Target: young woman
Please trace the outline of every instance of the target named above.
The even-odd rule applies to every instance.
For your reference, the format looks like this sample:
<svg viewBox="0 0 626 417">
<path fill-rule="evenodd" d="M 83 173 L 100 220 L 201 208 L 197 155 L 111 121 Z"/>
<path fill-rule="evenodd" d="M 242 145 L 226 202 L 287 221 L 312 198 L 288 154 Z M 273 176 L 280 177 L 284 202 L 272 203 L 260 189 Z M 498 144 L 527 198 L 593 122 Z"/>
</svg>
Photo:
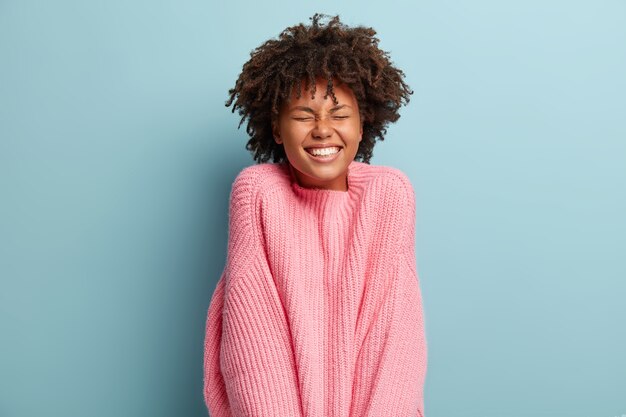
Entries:
<svg viewBox="0 0 626 417">
<path fill-rule="evenodd" d="M 382 140 L 389 123 L 397 121 L 400 105 L 408 103 L 411 91 L 404 81 L 404 73 L 392 65 L 386 52 L 379 49 L 373 28 L 345 26 L 336 16 L 323 25 L 323 15 L 315 14 L 310 25 L 295 25 L 253 50 L 225 104 L 239 110 L 251 138 L 247 144 L 258 164 L 244 168 L 233 182 L 230 196 L 228 253 L 225 267 L 212 296 L 207 316 L 204 363 L 204 399 L 212 417 L 238 416 L 377 417 L 424 417 L 423 388 L 428 364 L 423 312 L 415 258 L 415 195 L 408 177 L 397 168 L 369 164 L 376 138 Z"/>
</svg>

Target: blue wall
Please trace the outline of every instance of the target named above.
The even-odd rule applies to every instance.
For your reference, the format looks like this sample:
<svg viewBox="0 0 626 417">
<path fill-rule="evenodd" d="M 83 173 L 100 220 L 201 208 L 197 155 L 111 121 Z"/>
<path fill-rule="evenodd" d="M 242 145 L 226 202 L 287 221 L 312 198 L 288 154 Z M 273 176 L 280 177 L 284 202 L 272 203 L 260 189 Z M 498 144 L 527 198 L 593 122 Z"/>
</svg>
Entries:
<svg viewBox="0 0 626 417">
<path fill-rule="evenodd" d="M 305 21 L 317 11 L 339 15 L 346 23 L 372 26 L 415 92 L 400 119 L 377 146 L 372 163 L 399 167 L 409 175 L 417 192 L 417 259 L 425 306 L 429 359 L 425 396 L 427 417 L 612 416 L 626 414 L 625 296 L 626 292 L 626 3 L 619 1 L 494 1 L 274 2 L 126 1 L 1 1 L 0 11 L 0 417 L 52 416 L 67 417 L 206 416 L 202 395 L 202 354 L 206 309 L 225 260 L 229 187 L 238 171 L 253 162 L 245 146 L 245 128 L 237 130 L 238 117 L 223 105 L 250 50 L 290 25 Z"/>
</svg>

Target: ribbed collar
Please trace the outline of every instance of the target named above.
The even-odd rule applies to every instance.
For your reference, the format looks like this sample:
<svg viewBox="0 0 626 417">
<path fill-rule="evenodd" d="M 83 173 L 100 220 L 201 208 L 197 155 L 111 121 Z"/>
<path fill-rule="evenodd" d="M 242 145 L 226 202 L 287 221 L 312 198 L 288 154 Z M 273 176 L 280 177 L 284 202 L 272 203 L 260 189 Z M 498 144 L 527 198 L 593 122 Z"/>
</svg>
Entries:
<svg viewBox="0 0 626 417">
<path fill-rule="evenodd" d="M 367 181 L 367 175 L 364 175 L 367 171 L 368 164 L 353 160 L 348 166 L 347 176 L 348 190 L 346 191 L 317 188 L 306 188 L 299 185 L 290 165 L 288 161 L 285 161 L 280 164 L 285 174 L 289 180 L 291 188 L 296 198 L 306 204 L 326 209 L 343 206 L 347 210 L 349 206 L 353 206 L 360 198 L 363 192 L 365 182 Z"/>
</svg>

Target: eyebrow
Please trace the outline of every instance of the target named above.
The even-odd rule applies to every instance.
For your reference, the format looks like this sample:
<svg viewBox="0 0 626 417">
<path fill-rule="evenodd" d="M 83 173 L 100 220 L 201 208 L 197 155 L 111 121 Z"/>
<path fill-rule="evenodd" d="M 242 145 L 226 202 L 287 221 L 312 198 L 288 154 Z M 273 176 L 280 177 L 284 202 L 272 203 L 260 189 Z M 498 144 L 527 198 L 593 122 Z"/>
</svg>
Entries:
<svg viewBox="0 0 626 417">
<path fill-rule="evenodd" d="M 289 110 L 291 111 L 298 110 L 299 110 L 315 114 L 315 111 L 309 107 L 303 106 L 296 106 Z M 340 104 L 340 105 L 335 106 L 328 111 L 331 113 L 333 113 L 343 108 L 352 108 L 348 105 L 344 104 Z"/>
</svg>

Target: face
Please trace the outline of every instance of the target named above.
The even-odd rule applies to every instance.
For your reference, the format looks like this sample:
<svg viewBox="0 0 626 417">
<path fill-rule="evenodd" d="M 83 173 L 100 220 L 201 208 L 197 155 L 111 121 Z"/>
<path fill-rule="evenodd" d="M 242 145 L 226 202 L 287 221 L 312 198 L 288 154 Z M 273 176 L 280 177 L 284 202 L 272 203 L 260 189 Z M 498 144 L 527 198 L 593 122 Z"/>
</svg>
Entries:
<svg viewBox="0 0 626 417">
<path fill-rule="evenodd" d="M 276 143 L 283 145 L 289 162 L 300 186 L 307 188 L 321 188 L 334 190 L 347 191 L 347 173 L 348 167 L 355 157 L 362 137 L 362 127 L 357 100 L 350 88 L 344 84 L 338 85 L 333 80 L 333 89 L 338 103 L 334 103 L 330 94 L 324 99 L 328 82 L 320 77 L 316 82 L 315 98 L 311 99 L 311 91 L 305 91 L 304 80 L 302 84 L 302 96 L 296 99 L 297 88 L 293 89 L 290 100 L 286 100 L 281 107 L 277 121 L 273 125 L 273 132 Z"/>
</svg>

